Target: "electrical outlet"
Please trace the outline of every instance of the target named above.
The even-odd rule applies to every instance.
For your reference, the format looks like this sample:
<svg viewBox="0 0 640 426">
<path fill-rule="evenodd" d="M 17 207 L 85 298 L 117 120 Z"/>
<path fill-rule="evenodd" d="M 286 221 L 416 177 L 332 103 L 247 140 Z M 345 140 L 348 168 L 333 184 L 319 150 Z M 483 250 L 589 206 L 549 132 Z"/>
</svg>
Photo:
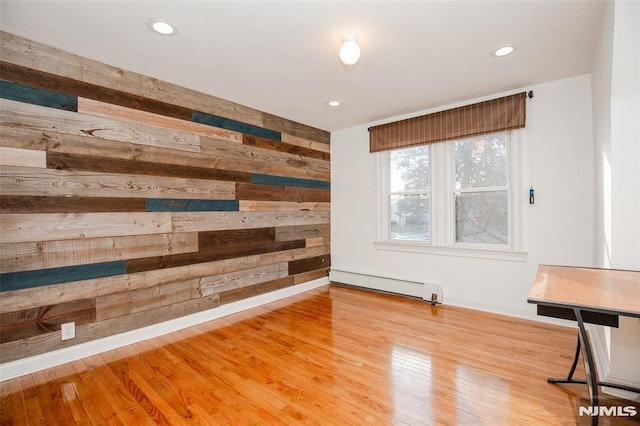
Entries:
<svg viewBox="0 0 640 426">
<path fill-rule="evenodd" d="M 65 323 L 61 325 L 61 339 L 64 340 L 75 338 L 75 322 L 68 322 L 70 323 Z"/>
</svg>

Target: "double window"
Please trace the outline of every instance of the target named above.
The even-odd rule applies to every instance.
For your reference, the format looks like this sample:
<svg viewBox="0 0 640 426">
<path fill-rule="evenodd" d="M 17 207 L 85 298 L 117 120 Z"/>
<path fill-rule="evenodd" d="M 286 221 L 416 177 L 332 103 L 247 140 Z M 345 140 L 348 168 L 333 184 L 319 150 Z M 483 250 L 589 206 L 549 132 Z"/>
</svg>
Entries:
<svg viewBox="0 0 640 426">
<path fill-rule="evenodd" d="M 428 247 L 454 249 L 514 252 L 522 250 L 521 228 L 520 139 L 519 131 L 503 131 L 484 135 L 387 151 L 379 153 L 381 173 L 379 244 L 412 247 Z"/>
</svg>

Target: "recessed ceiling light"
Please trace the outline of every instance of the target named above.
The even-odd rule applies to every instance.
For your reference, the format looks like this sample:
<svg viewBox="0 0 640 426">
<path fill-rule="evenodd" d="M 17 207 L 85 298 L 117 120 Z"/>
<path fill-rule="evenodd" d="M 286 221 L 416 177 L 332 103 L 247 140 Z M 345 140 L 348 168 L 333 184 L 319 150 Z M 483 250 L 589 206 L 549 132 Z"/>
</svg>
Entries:
<svg viewBox="0 0 640 426">
<path fill-rule="evenodd" d="M 156 33 L 162 35 L 175 35 L 177 32 L 177 28 L 171 23 L 165 20 L 161 19 L 154 18 L 149 20 L 148 23 L 149 28 Z"/>
<path fill-rule="evenodd" d="M 514 47 L 512 46 L 506 45 L 508 46 L 503 46 L 495 50 L 493 53 L 494 56 L 499 57 L 505 56 L 510 54 L 514 51 Z"/>
<path fill-rule="evenodd" d="M 342 103 L 338 100 L 332 100 L 327 102 L 327 105 L 331 107 L 336 107 L 340 105 Z"/>
</svg>

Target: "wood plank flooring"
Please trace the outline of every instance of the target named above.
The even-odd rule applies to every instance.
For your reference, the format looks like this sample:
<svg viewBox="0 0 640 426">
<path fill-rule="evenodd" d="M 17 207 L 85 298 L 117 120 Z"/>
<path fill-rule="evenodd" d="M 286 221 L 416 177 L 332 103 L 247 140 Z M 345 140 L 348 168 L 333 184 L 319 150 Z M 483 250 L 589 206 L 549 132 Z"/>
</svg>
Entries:
<svg viewBox="0 0 640 426">
<path fill-rule="evenodd" d="M 546 381 L 547 376 L 563 376 L 568 372 L 575 346 L 575 330 L 445 305 L 433 307 L 423 301 L 332 285 L 164 336 L 1 383 L 1 425 L 142 425 L 146 424 L 261 425 L 557 425 L 590 424 L 590 418 L 578 416 L 578 404 L 589 405 L 586 387 L 578 385 L 550 385 Z M 640 418 L 601 417 L 600 425 L 639 425 Z M 605 405 L 635 405 L 628 401 L 605 397 Z"/>
</svg>

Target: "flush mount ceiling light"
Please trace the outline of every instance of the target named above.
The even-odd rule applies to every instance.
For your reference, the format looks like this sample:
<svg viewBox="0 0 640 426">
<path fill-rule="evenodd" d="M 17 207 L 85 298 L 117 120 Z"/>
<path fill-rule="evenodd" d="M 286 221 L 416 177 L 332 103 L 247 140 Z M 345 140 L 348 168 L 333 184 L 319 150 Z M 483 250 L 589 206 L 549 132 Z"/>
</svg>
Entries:
<svg viewBox="0 0 640 426">
<path fill-rule="evenodd" d="M 500 57 L 502 57 L 511 54 L 515 49 L 514 47 L 509 45 L 505 45 L 497 49 L 493 52 L 493 56 Z"/>
<path fill-rule="evenodd" d="M 171 36 L 177 34 L 177 29 L 175 25 L 165 20 L 155 18 L 148 21 L 148 27 L 157 34 Z"/>
<path fill-rule="evenodd" d="M 343 36 L 342 41 L 343 43 L 340 49 L 339 55 L 342 62 L 347 65 L 352 65 L 356 63 L 359 59 L 360 55 L 360 49 L 357 43 L 358 38 L 356 34 L 347 34 Z"/>
<path fill-rule="evenodd" d="M 338 100 L 331 100 L 327 102 L 327 105 L 331 107 L 336 107 L 340 105 L 342 103 Z"/>
</svg>

